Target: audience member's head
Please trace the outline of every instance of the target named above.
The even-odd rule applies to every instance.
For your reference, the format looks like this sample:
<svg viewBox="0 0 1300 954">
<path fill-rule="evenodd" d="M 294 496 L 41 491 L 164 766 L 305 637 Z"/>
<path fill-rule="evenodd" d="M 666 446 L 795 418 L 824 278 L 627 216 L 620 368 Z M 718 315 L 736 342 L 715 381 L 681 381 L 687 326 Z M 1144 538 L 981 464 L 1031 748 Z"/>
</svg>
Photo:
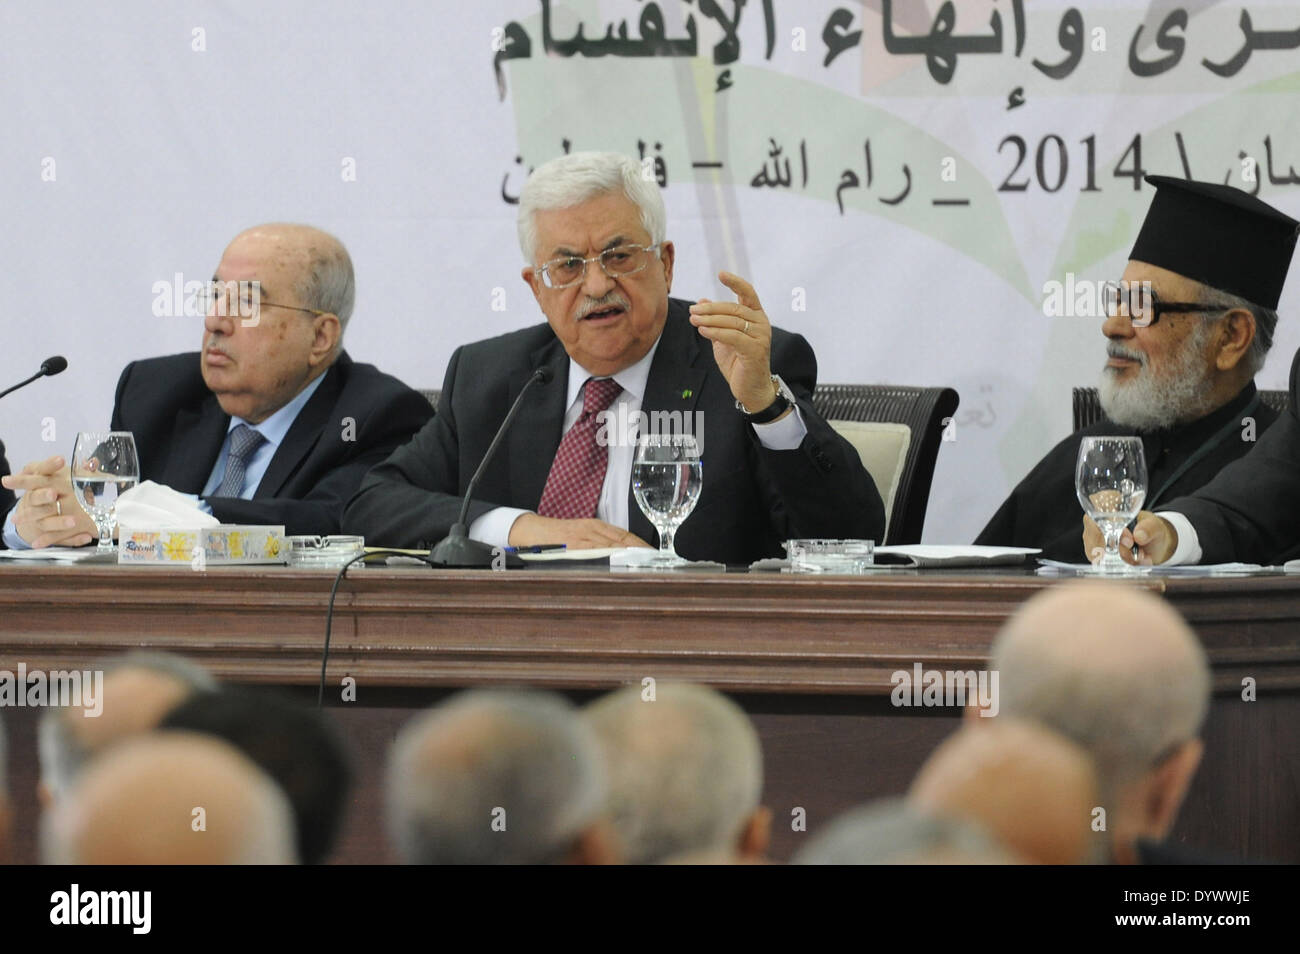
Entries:
<svg viewBox="0 0 1300 954">
<path fill-rule="evenodd" d="M 41 718 L 38 733 L 41 780 L 39 792 L 42 803 L 47 805 L 60 797 L 92 755 L 123 739 L 156 728 L 170 710 L 196 692 L 215 690 L 217 682 L 204 668 L 181 657 L 161 652 L 131 652 L 110 662 L 96 664 L 91 671 L 103 671 L 102 698 L 93 702 L 97 715 L 87 705 L 50 709 Z"/>
<path fill-rule="evenodd" d="M 1034 720 L 1070 738 L 1093 755 L 1115 861 L 1133 863 L 1137 839 L 1161 840 L 1168 834 L 1204 750 L 1198 734 L 1207 712 L 1211 688 L 1208 663 L 1196 637 L 1176 611 L 1158 597 L 1124 584 L 1090 581 L 1057 585 L 1027 602 L 1003 629 L 993 644 L 991 667 L 999 672 L 1000 715 Z"/>
<path fill-rule="evenodd" d="M 293 812 L 285 795 L 265 773 L 230 745 L 212 737 L 191 733 L 167 731 L 151 733 L 121 742 L 95 759 L 42 822 L 42 860 L 49 864 L 291 864 L 295 862 Z"/>
<path fill-rule="evenodd" d="M 390 757 L 387 781 L 388 825 L 397 852 L 409 863 L 433 864 L 484 863 L 607 863 L 618 860 L 603 816 L 606 788 L 598 745 L 576 710 L 559 695 L 529 690 L 472 690 L 458 693 L 411 722 L 400 732 Z"/>
<path fill-rule="evenodd" d="M 329 853 L 341 823 L 351 774 L 343 746 L 320 712 L 265 690 L 222 687 L 216 692 L 195 694 L 168 713 L 161 728 L 193 731 L 211 735 L 231 743 L 270 776 L 287 795 L 294 811 L 297 835 L 297 855 L 305 865 L 320 863 Z"/>
<path fill-rule="evenodd" d="M 1088 754 L 1075 743 L 1039 725 L 1001 717 L 984 725 L 964 727 L 942 743 L 924 764 L 913 783 L 907 800 L 914 810 L 936 817 L 957 819 L 979 825 L 1008 850 L 1026 862 L 1049 864 L 1080 864 L 1104 858 L 1104 839 L 1092 831 L 1093 811 L 1098 804 L 1096 777 Z"/>
<path fill-rule="evenodd" d="M 796 854 L 793 863 L 818 865 L 873 864 L 1012 864 L 1015 860 L 977 825 L 958 819 L 920 813 L 900 799 L 889 799 L 855 808 L 837 817 Z"/>
<path fill-rule="evenodd" d="M 659 683 L 650 702 L 639 687 L 630 687 L 605 695 L 588 706 L 585 714 L 601 743 L 609 776 L 609 811 L 628 863 L 655 863 L 693 852 L 728 851 L 744 857 L 761 857 L 767 851 L 770 832 L 770 813 L 760 805 L 763 776 L 762 755 L 758 735 L 744 711 L 720 693 L 699 685 Z"/>
</svg>

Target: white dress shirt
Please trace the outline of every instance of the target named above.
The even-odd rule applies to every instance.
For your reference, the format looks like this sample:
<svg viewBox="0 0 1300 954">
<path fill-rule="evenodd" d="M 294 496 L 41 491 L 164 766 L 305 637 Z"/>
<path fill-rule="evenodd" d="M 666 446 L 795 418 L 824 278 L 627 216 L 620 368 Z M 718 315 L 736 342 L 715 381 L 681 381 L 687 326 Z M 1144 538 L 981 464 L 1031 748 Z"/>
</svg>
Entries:
<svg viewBox="0 0 1300 954">
<path fill-rule="evenodd" d="M 1175 551 L 1163 565 L 1182 565 L 1199 563 L 1203 554 L 1198 535 L 1189 520 L 1183 514 L 1170 511 L 1163 511 L 1156 514 L 1169 522 L 1177 534 L 1178 541 Z"/>
<path fill-rule="evenodd" d="M 608 463 L 596 514 L 598 519 L 623 529 L 629 529 L 629 491 L 635 453 L 636 435 L 635 427 L 641 407 L 653 358 L 658 345 L 658 340 L 648 353 L 633 365 L 615 374 L 613 378 L 623 389 L 609 408 L 606 420 L 609 425 Z M 532 511 L 509 507 L 498 507 L 473 520 L 468 529 L 469 538 L 494 546 L 507 547 L 511 528 L 518 517 Z M 808 431 L 796 404 L 794 412 L 775 422 L 752 425 L 763 446 L 772 450 L 793 450 L 799 447 Z M 582 388 L 591 374 L 570 358 L 567 389 L 567 404 L 562 433 L 568 433 L 582 413 Z M 631 422 L 630 434 L 620 434 L 616 425 L 621 421 Z M 707 435 L 696 435 L 704 445 L 707 451 Z"/>
</svg>

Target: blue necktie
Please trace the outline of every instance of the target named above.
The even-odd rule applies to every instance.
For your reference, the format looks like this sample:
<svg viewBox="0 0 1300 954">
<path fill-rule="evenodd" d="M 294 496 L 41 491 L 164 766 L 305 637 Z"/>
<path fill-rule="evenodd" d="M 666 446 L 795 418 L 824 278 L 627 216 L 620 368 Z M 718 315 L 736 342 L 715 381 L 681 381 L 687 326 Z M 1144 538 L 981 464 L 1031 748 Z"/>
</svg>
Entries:
<svg viewBox="0 0 1300 954">
<path fill-rule="evenodd" d="M 230 445 L 224 473 L 221 482 L 211 496 L 220 497 L 240 497 L 244 488 L 245 473 L 249 459 L 266 439 L 261 433 L 245 424 L 239 424 L 230 433 Z"/>
</svg>

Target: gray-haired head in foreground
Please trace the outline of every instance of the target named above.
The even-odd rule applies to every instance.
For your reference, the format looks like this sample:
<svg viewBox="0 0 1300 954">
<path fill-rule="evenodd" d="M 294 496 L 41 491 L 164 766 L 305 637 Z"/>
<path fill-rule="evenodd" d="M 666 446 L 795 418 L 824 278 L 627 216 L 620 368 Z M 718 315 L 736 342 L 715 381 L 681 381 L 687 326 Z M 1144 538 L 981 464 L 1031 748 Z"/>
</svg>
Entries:
<svg viewBox="0 0 1300 954">
<path fill-rule="evenodd" d="M 50 708 L 42 714 L 38 727 L 38 754 L 42 782 L 51 795 L 56 797 L 68 789 L 93 752 L 82 742 L 70 720 L 83 718 L 77 710 Z M 203 691 L 214 691 L 217 687 L 217 680 L 203 667 L 179 655 L 158 651 L 132 651 L 116 657 L 91 663 L 91 671 L 103 671 L 105 685 L 113 674 L 125 670 L 141 670 L 174 680 L 187 695 Z"/>
<path fill-rule="evenodd" d="M 121 742 L 94 759 L 64 798 L 42 817 L 41 856 L 45 864 L 175 865 L 180 864 L 296 864 L 293 811 L 287 798 L 271 778 L 229 743 L 201 734 L 169 730 L 143 734 Z"/>
<path fill-rule="evenodd" d="M 658 683 L 652 701 L 644 701 L 641 687 L 629 687 L 606 695 L 587 706 L 586 715 L 602 744 L 610 783 L 609 811 L 629 864 L 656 863 L 687 852 L 734 848 L 745 824 L 760 805 L 763 775 L 762 754 L 758 735 L 746 714 L 733 702 L 710 688 L 691 684 Z"/>
<path fill-rule="evenodd" d="M 1149 770 L 1180 744 L 1196 738 L 1208 710 L 1211 684 L 1208 662 L 1196 636 L 1175 610 L 1157 596 L 1122 584 L 1093 581 L 1062 583 L 1031 599 L 1008 621 L 993 643 L 991 668 L 999 672 L 1000 715 L 1034 720 L 1064 735 L 1087 750 L 1096 763 L 1104 795 Z"/>
<path fill-rule="evenodd" d="M 1007 864 L 1015 862 L 992 838 L 976 825 L 958 819 L 934 817 L 916 811 L 900 799 L 889 799 L 858 807 L 839 816 L 797 853 L 791 863 L 806 865 L 919 864 Z"/>
<path fill-rule="evenodd" d="M 639 161 L 621 154 L 609 152 L 578 152 L 552 159 L 535 170 L 529 177 L 520 195 L 517 224 L 521 250 L 527 263 L 536 264 L 537 212 L 570 208 L 606 194 L 621 193 L 638 207 L 642 226 L 651 237 L 651 245 L 662 243 L 666 236 L 666 213 L 661 193 L 653 175 L 646 176 Z"/>
<path fill-rule="evenodd" d="M 564 861 L 579 836 L 601 816 L 605 797 L 604 775 L 595 739 L 572 705 L 555 694 L 529 690 L 470 690 L 456 695 L 413 720 L 400 732 L 389 760 L 386 797 L 389 832 L 396 850 L 406 862 L 421 864 L 551 863 Z"/>
</svg>

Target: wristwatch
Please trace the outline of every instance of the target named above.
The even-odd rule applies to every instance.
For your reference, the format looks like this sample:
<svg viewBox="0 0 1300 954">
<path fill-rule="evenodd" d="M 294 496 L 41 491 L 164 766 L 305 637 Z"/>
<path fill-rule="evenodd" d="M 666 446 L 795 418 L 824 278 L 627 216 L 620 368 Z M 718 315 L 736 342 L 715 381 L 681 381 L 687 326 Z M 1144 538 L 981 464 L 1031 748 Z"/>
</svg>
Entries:
<svg viewBox="0 0 1300 954">
<path fill-rule="evenodd" d="M 772 403 L 759 411 L 751 413 L 739 400 L 735 401 L 735 405 L 748 423 L 755 424 L 769 423 L 782 415 L 795 404 L 795 397 L 783 380 L 777 375 L 773 374 L 771 378 L 776 391 L 776 395 Z"/>
</svg>

